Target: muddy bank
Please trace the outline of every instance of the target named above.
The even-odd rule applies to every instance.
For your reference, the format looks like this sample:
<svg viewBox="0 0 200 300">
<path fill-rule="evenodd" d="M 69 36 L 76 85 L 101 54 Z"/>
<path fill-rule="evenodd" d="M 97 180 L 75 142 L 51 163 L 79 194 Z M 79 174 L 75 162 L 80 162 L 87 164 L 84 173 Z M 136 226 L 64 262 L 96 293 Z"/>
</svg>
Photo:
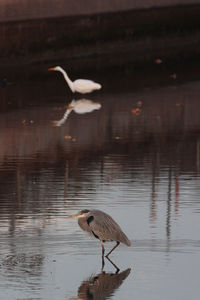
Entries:
<svg viewBox="0 0 200 300">
<path fill-rule="evenodd" d="M 148 9 L 154 7 L 166 7 L 170 6 L 179 5 L 200 4 L 200 0 L 134 0 L 109 0 L 111 1 L 103 0 L 98 1 L 88 0 L 67 0 L 69 1 L 61 0 L 1 0 L 0 5 L 0 21 L 18 21 L 42 18 L 41 19 L 53 17 L 71 16 L 90 15 L 113 12 L 117 12 L 139 9 Z"/>
<path fill-rule="evenodd" d="M 189 6 L 178 6 L 135 10 L 91 15 L 36 19 L 23 21 L 1 22 L 0 31 L 1 40 L 0 55 L 0 61 L 1 65 L 34 64 L 55 61 L 76 59 L 82 57 L 116 57 L 116 63 L 122 60 L 126 61 L 128 56 L 131 61 L 145 63 L 159 56 L 173 60 L 191 57 L 198 56 L 200 49 L 200 5 L 191 5 Z"/>
</svg>

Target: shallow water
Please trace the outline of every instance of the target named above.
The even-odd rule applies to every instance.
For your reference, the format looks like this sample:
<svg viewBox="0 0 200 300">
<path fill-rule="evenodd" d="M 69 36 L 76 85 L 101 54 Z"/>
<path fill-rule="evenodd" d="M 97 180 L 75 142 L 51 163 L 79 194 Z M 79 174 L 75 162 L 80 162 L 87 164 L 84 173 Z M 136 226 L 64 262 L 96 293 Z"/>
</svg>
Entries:
<svg viewBox="0 0 200 300">
<path fill-rule="evenodd" d="M 102 106 L 90 112 L 80 114 L 72 110 L 61 126 L 57 126 L 51 121 L 61 119 L 73 98 L 61 78 L 54 73 L 43 78 L 31 78 L 30 74 L 24 81 L 17 80 L 15 84 L 0 90 L 2 99 L 0 125 L 0 176 L 0 218 L 1 222 L 0 253 L 0 299 L 7 299 L 117 299 L 163 299 L 199 299 L 200 241 L 200 223 L 199 219 L 200 207 L 200 129 L 199 106 L 200 80 L 181 82 L 168 78 L 158 85 L 144 84 L 144 89 L 141 82 L 137 87 L 132 85 L 133 75 L 129 70 L 123 70 L 123 87 L 121 76 L 116 75 L 109 86 L 110 75 L 99 77 L 105 89 L 84 97 Z M 121 245 L 109 257 L 120 270 L 117 274 L 116 269 L 112 263 L 105 259 L 104 273 L 101 273 L 101 250 L 100 243 L 81 231 L 75 220 L 68 220 L 64 217 L 84 208 L 100 209 L 112 215 L 132 241 L 132 247 Z M 107 251 L 112 247 L 108 242 L 105 246 Z M 83 99 L 76 94 L 76 100 Z"/>
</svg>

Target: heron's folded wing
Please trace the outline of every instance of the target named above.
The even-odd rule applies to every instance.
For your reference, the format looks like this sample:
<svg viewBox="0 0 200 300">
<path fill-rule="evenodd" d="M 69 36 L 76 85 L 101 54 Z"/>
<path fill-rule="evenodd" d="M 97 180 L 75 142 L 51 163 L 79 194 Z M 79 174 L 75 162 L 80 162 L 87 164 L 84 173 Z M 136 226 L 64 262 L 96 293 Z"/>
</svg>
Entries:
<svg viewBox="0 0 200 300">
<path fill-rule="evenodd" d="M 110 216 L 104 213 L 98 213 L 98 211 L 97 210 L 93 216 L 93 220 L 89 223 L 89 226 L 95 235 L 101 240 L 114 241 L 118 241 L 123 243 L 129 246 L 130 245 L 130 241 L 129 240 L 120 227 Z"/>
</svg>

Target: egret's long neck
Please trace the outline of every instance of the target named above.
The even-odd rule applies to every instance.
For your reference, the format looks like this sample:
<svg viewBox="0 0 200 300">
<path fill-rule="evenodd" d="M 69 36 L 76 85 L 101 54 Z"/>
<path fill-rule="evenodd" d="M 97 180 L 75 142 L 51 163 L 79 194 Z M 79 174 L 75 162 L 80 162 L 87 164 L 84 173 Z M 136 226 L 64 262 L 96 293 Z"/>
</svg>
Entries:
<svg viewBox="0 0 200 300">
<path fill-rule="evenodd" d="M 72 91 L 73 93 L 74 91 L 73 82 L 71 81 L 66 72 L 62 69 L 60 69 L 60 71 L 63 75 L 70 88 Z"/>
</svg>

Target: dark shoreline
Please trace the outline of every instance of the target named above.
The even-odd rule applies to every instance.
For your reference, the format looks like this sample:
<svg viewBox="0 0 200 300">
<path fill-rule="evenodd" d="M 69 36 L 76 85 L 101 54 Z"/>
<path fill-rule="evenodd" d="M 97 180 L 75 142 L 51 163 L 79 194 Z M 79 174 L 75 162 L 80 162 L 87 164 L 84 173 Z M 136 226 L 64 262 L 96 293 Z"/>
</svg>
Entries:
<svg viewBox="0 0 200 300">
<path fill-rule="evenodd" d="M 174 61 L 178 59 L 184 59 L 198 57 L 200 52 L 200 5 L 190 5 L 186 6 L 178 6 L 147 9 L 87 16 L 80 16 L 42 19 L 17 22 L 0 22 L 0 29 L 1 42 L 0 53 L 0 66 L 31 65 L 55 61 L 71 60 L 82 58 L 93 58 L 107 56 L 120 56 L 120 60 L 127 61 L 127 56 L 132 57 L 131 61 L 137 63 L 147 63 L 158 57 Z"/>
</svg>

